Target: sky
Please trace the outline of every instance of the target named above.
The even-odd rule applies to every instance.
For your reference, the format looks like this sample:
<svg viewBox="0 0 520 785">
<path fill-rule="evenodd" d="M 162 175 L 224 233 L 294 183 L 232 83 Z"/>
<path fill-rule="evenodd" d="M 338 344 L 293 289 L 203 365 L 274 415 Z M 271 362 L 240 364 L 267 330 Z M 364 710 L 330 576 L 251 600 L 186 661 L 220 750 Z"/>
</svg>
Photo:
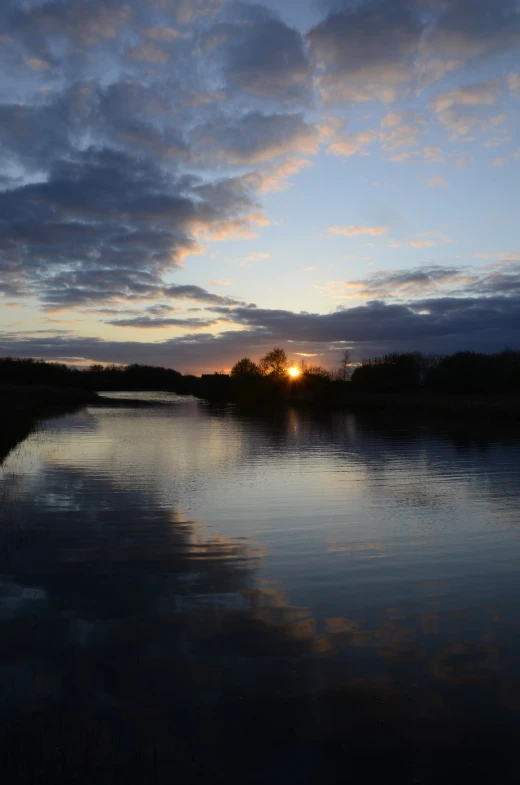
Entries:
<svg viewBox="0 0 520 785">
<path fill-rule="evenodd" d="M 355 361 L 390 351 L 449 353 L 464 349 L 491 351 L 520 347 L 520 6 L 517 0 L 274 0 L 265 3 L 192 0 L 2 0 L 0 14 L 0 355 L 35 357 L 74 364 L 138 362 L 172 367 L 189 374 L 228 369 L 243 355 L 256 359 L 277 344 L 292 356 L 333 368 L 347 348 Z"/>
</svg>

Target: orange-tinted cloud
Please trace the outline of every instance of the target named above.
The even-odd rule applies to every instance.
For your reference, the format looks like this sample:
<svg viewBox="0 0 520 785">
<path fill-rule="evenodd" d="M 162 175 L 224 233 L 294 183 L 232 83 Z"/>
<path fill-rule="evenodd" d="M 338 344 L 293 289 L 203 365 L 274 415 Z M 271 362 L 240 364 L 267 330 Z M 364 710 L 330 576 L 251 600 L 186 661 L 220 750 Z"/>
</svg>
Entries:
<svg viewBox="0 0 520 785">
<path fill-rule="evenodd" d="M 374 226 L 374 227 L 359 225 L 342 226 L 334 225 L 329 227 L 328 232 L 332 235 L 341 235 L 349 237 L 357 236 L 361 235 L 380 236 L 388 232 L 389 228 L 388 226 Z"/>
</svg>

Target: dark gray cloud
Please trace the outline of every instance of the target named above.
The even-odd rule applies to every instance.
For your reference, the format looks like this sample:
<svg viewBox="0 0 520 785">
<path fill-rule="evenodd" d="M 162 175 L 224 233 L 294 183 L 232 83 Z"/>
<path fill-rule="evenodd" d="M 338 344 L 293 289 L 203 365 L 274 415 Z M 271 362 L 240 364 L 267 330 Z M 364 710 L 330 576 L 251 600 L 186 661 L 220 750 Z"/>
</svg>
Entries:
<svg viewBox="0 0 520 785">
<path fill-rule="evenodd" d="M 364 280 L 344 283 L 348 293 L 355 292 L 358 296 L 369 297 L 390 297 L 396 298 L 413 296 L 419 293 L 435 290 L 443 286 L 456 286 L 467 279 L 467 272 L 457 267 L 425 266 L 426 267 L 375 273 L 369 278 Z M 473 274 L 470 280 L 476 280 Z"/>
<path fill-rule="evenodd" d="M 372 0 L 356 2 L 349 0 L 322 2 L 329 15 L 308 33 L 309 46 L 318 75 L 322 93 L 327 100 L 361 102 L 375 99 L 391 102 L 404 87 L 414 83 L 429 84 L 460 67 L 469 60 L 520 46 L 520 15 L 516 0 L 443 0 Z"/>
<path fill-rule="evenodd" d="M 290 27 L 262 5 L 230 4 L 226 20 L 218 23 L 208 31 L 204 39 L 207 46 L 219 52 L 223 62 L 226 79 L 231 89 L 239 89 L 253 97 L 270 98 L 289 103 L 308 103 L 311 99 L 311 73 L 301 33 Z"/>
<path fill-rule="evenodd" d="M 449 0 L 439 5 L 440 9 L 436 24 L 431 35 L 431 45 L 442 55 L 450 57 L 475 57 L 495 51 L 516 47 L 520 44 L 520 13 L 517 0 L 464 0 Z"/>
<path fill-rule="evenodd" d="M 9 291 L 27 289 L 52 306 L 68 306 L 116 298 L 159 294 L 163 286 L 161 276 L 165 271 L 179 266 L 184 254 L 197 248 L 197 232 L 219 228 L 222 221 L 227 225 L 244 211 L 258 206 L 242 179 L 228 179 L 207 189 L 199 179 L 169 176 L 148 158 L 140 158 L 108 149 L 89 149 L 68 159 L 55 161 L 50 168 L 47 182 L 32 183 L 0 193 L 0 263 Z"/>
<path fill-rule="evenodd" d="M 462 341 L 473 338 L 475 332 L 479 332 L 485 341 L 485 331 L 503 329 L 503 336 L 512 337 L 511 329 L 515 318 L 520 316 L 520 299 L 497 298 L 438 298 L 434 300 L 422 300 L 406 304 L 394 304 L 381 301 L 372 301 L 360 306 L 342 309 L 330 314 L 293 313 L 281 310 L 237 308 L 233 311 L 233 319 L 253 329 L 260 329 L 270 334 L 274 340 L 321 343 L 347 341 L 357 344 L 383 344 L 403 342 L 424 346 L 435 338 L 457 337 Z M 520 320 L 515 332 L 516 338 L 520 338 Z"/>
<path fill-rule="evenodd" d="M 311 153 L 317 150 L 319 134 L 317 129 L 305 121 L 303 114 L 291 113 L 266 114 L 258 111 L 254 111 L 237 118 L 219 117 L 194 129 L 191 136 L 197 151 L 193 153 L 196 158 L 209 164 L 213 161 L 225 162 L 229 164 L 243 165 L 267 162 L 277 157 L 297 152 Z"/>
<path fill-rule="evenodd" d="M 121 151 L 147 153 L 155 160 L 167 155 L 179 159 L 188 155 L 187 146 L 177 129 L 165 130 L 166 122 L 160 111 L 161 105 L 154 90 L 134 81 L 121 81 L 103 87 L 91 79 L 79 81 L 23 104 L 16 102 L 0 104 L 1 160 L 4 166 L 14 162 L 25 172 L 40 173 L 42 180 L 50 166 L 70 154 L 79 152 L 89 146 L 107 147 Z"/>
<path fill-rule="evenodd" d="M 40 299 L 46 307 L 57 308 L 161 296 L 164 274 L 181 266 L 185 255 L 199 251 L 204 241 L 252 236 L 252 228 L 265 224 L 256 195 L 266 180 L 260 172 L 225 173 L 226 168 L 262 166 L 297 151 L 312 152 L 318 147 L 318 132 L 302 115 L 287 110 L 285 105 L 305 101 L 310 80 L 302 36 L 264 8 L 206 0 L 153 0 L 145 5 L 135 0 L 41 0 L 25 3 L 9 0 L 0 9 L 5 80 L 0 87 L 0 164 L 3 170 L 0 197 L 0 291 L 10 296 L 29 295 Z M 228 46 L 206 46 L 214 36 L 227 39 Z"/>
<path fill-rule="evenodd" d="M 487 294 L 491 293 L 503 295 L 520 295 L 520 267 L 517 263 L 516 265 L 497 265 L 497 268 L 488 273 L 482 280 L 475 282 L 471 288 L 473 292 L 478 293 Z"/>
<path fill-rule="evenodd" d="M 118 342 L 58 335 L 27 337 L 9 335 L 0 340 L 0 353 L 55 359 L 126 363 L 140 361 L 170 366 L 185 371 L 200 372 L 209 368 L 229 367 L 238 358 L 247 354 L 256 359 L 275 344 L 284 344 L 291 355 L 300 352 L 315 353 L 324 364 L 334 365 L 344 345 L 353 346 L 356 359 L 386 351 L 419 349 L 429 352 L 451 352 L 464 349 L 495 351 L 507 347 L 520 348 L 520 297 L 489 296 L 485 297 L 446 297 L 418 300 L 406 305 L 373 301 L 361 306 L 340 310 L 330 314 L 299 313 L 248 307 L 222 311 L 226 317 L 244 325 L 244 330 L 227 331 L 217 336 L 207 333 L 193 333 L 161 342 Z"/>
<path fill-rule="evenodd" d="M 394 2 L 374 2 L 370 3 L 338 3 L 327 18 L 308 33 L 310 50 L 319 74 L 322 92 L 327 99 L 334 101 L 366 101 L 376 98 L 386 101 L 393 100 L 402 84 L 409 81 L 412 60 L 416 55 L 421 33 L 421 23 L 410 3 Z"/>
<path fill-rule="evenodd" d="M 156 27 L 167 27 L 171 24 L 180 25 L 181 29 L 188 28 L 199 21 L 213 17 L 224 4 L 224 0 L 152 0 L 145 5 L 138 0 L 80 0 L 41 0 L 25 2 L 18 0 L 5 0 L 0 13 L 3 30 L 28 52 L 51 62 L 57 62 L 76 57 L 89 58 L 93 49 L 105 48 L 111 53 L 121 45 Z M 165 34 L 157 38 L 164 43 L 173 39 Z"/>
<path fill-rule="evenodd" d="M 218 295 L 210 292 L 201 287 L 194 285 L 176 285 L 164 288 L 163 292 L 164 296 L 173 299 L 190 299 L 205 303 L 213 304 L 217 304 L 221 306 L 229 306 L 244 305 L 244 303 L 231 297 Z"/>
<path fill-rule="evenodd" d="M 520 262 L 510 260 L 498 262 L 484 267 L 427 265 L 417 268 L 380 272 L 376 272 L 365 280 L 345 282 L 345 295 L 354 294 L 363 298 L 404 299 L 408 301 L 412 298 L 429 294 L 455 294 L 459 297 L 463 294 L 467 296 L 484 295 L 520 295 Z"/>
<path fill-rule="evenodd" d="M 1 141 L 0 160 L 4 169 L 14 163 L 26 171 L 44 173 L 48 165 L 64 150 L 68 150 L 70 129 L 66 118 L 56 106 L 38 105 L 24 105 L 14 103 L 0 105 L 0 137 Z"/>
<path fill-rule="evenodd" d="M 133 318 L 119 319 L 106 322 L 112 326 L 127 327 L 132 327 L 154 329 L 158 329 L 166 327 L 183 327 L 193 329 L 204 328 L 208 328 L 217 324 L 220 320 L 216 319 L 178 318 L 155 318 L 147 316 L 138 316 Z"/>
</svg>

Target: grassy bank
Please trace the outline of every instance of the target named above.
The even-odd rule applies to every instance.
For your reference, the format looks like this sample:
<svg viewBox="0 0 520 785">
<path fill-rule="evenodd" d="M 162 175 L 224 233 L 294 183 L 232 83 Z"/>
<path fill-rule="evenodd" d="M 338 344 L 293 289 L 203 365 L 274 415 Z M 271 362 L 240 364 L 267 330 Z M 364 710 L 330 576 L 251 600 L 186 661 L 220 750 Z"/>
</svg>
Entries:
<svg viewBox="0 0 520 785">
<path fill-rule="evenodd" d="M 85 404 L 96 402 L 98 398 L 97 394 L 91 391 L 69 388 L 60 388 L 48 386 L 0 385 L 0 462 L 4 460 L 13 447 L 25 438 L 34 429 L 36 422 L 40 419 L 73 410 Z"/>
</svg>

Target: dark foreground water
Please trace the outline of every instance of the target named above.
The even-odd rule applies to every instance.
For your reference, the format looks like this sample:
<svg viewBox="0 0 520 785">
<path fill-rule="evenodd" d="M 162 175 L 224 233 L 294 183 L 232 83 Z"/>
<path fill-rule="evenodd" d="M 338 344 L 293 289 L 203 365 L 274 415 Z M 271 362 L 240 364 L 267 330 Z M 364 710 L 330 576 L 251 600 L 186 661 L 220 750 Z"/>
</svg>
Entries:
<svg viewBox="0 0 520 785">
<path fill-rule="evenodd" d="M 167 395 L 156 396 L 171 403 L 151 408 L 92 408 L 47 422 L 10 454 L 0 471 L 0 770 L 3 783 L 273 783 L 517 783 L 520 778 L 518 743 L 520 728 L 520 442 L 363 418 L 343 413 L 314 414 L 290 409 L 272 416 L 254 417 Z"/>
</svg>

